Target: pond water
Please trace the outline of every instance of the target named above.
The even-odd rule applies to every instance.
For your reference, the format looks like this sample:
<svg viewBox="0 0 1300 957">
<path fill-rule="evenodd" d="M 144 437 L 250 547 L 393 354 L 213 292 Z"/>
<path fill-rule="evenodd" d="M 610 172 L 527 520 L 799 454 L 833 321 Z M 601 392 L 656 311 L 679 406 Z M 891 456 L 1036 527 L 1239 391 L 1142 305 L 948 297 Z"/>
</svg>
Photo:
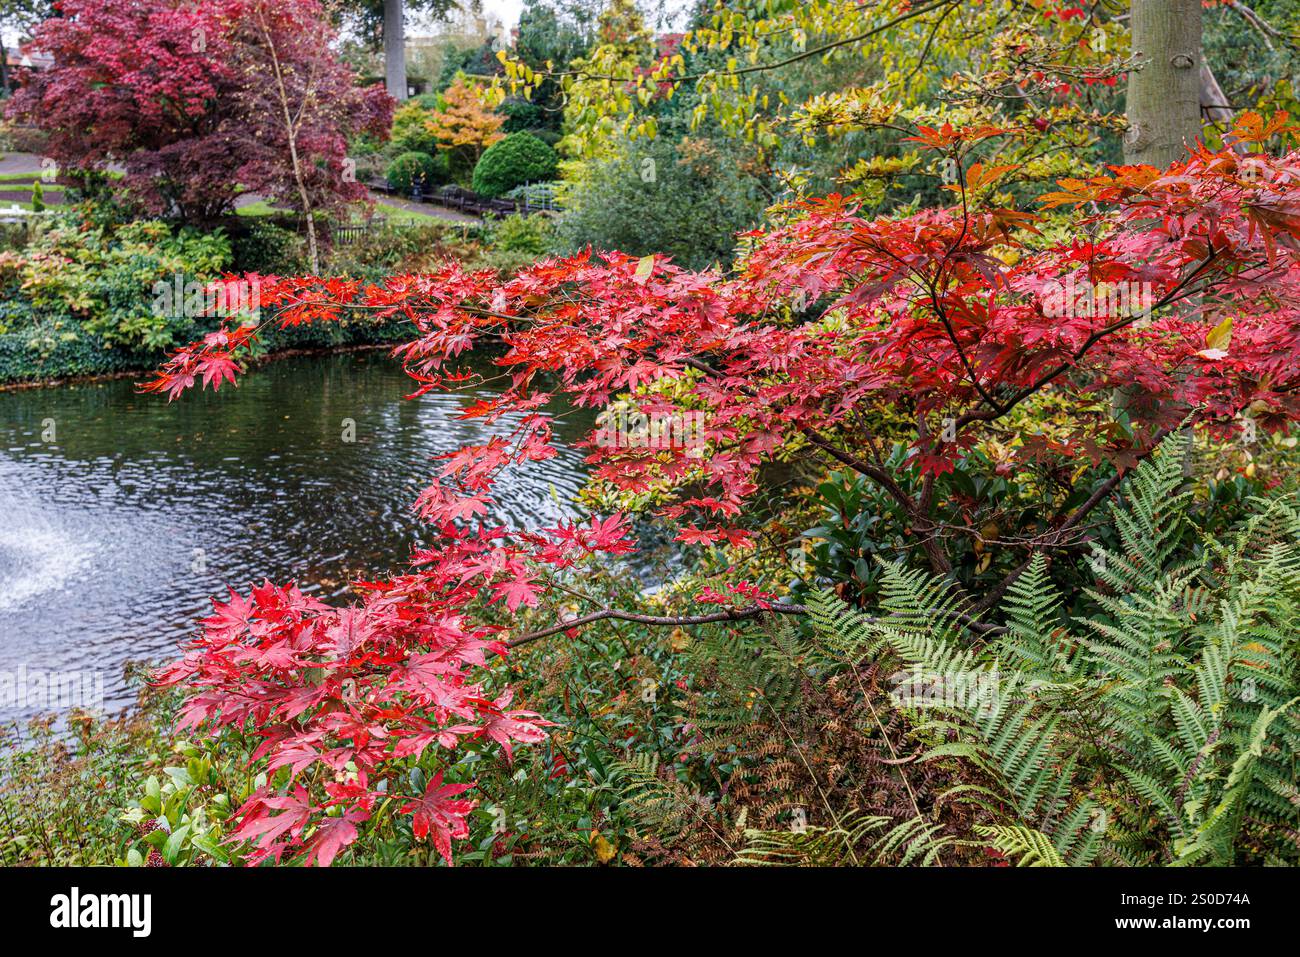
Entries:
<svg viewBox="0 0 1300 957">
<path fill-rule="evenodd" d="M 127 379 L 0 393 L 0 721 L 93 698 L 97 681 L 108 710 L 129 704 L 134 696 L 121 675 L 126 662 L 167 660 L 210 608 L 209 597 L 253 582 L 298 580 L 303 589 L 326 599 L 345 594 L 349 576 L 371 577 L 400 569 L 422 531 L 410 505 L 434 472 L 431 457 L 488 436 L 482 423 L 456 419 L 457 410 L 489 393 L 483 389 L 403 399 L 413 385 L 386 351 L 282 358 L 245 375 L 238 389 L 189 393 L 173 402 L 136 393 L 136 382 Z M 567 414 L 554 420 L 559 456 L 506 473 L 497 488 L 497 518 L 518 526 L 536 526 L 572 514 L 570 502 L 583 481 L 582 453 L 568 446 L 590 425 L 589 419 Z"/>
</svg>

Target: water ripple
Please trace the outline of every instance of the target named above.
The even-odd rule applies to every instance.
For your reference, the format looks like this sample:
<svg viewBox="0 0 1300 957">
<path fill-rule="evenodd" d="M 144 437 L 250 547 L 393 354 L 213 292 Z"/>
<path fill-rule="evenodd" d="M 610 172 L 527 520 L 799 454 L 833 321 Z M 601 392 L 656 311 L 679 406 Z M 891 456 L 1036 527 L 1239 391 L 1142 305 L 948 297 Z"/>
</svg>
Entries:
<svg viewBox="0 0 1300 957">
<path fill-rule="evenodd" d="M 209 596 L 264 579 L 297 581 L 322 597 L 343 596 L 348 578 L 399 571 L 422 532 L 410 506 L 434 472 L 433 456 L 490 436 L 484 425 L 455 418 L 458 411 L 485 392 L 432 395 L 408 402 L 409 381 L 383 353 L 285 359 L 247 376 L 238 390 L 189 395 L 173 403 L 138 395 L 128 380 L 0 393 L 0 674 L 18 669 L 91 670 L 103 673 L 107 708 L 127 704 L 131 695 L 120 675 L 125 662 L 168 658 L 209 606 Z M 503 475 L 493 519 L 518 527 L 538 527 L 574 513 L 570 503 L 583 482 L 582 454 L 567 446 L 590 420 L 569 416 L 554 421 L 560 455 Z M 0 720 L 31 711 L 0 704 Z"/>
</svg>

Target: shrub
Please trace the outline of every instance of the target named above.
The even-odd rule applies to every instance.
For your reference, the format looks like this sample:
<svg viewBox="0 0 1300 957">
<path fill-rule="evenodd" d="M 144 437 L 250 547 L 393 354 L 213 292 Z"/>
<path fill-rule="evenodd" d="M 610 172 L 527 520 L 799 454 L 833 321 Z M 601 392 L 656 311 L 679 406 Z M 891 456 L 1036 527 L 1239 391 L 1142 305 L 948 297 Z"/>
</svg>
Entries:
<svg viewBox="0 0 1300 957">
<path fill-rule="evenodd" d="M 557 145 L 562 138 L 561 134 L 555 130 L 544 128 L 534 128 L 524 131 L 553 147 Z"/>
<path fill-rule="evenodd" d="M 231 265 L 231 243 L 221 229 L 205 234 L 187 227 L 177 231 L 160 221 L 140 221 L 118 226 L 101 226 L 73 214 L 59 219 L 21 252 L 4 254 L 0 261 L 0 287 L 10 300 L 21 300 L 30 306 L 33 324 L 46 319 L 60 324 L 60 339 L 86 334 L 99 337 L 107 346 L 134 349 L 164 349 L 192 332 L 193 316 L 184 315 L 185 309 L 156 309 L 154 283 L 172 284 L 177 275 L 198 283 L 216 278 Z"/>
<path fill-rule="evenodd" d="M 507 275 L 512 274 L 531 264 L 548 250 L 549 238 L 549 221 L 541 215 L 528 216 L 517 214 L 511 214 L 487 226 L 485 235 L 491 247 L 485 257 L 485 265 Z"/>
<path fill-rule="evenodd" d="M 395 112 L 393 120 L 391 139 L 392 146 L 398 155 L 414 152 L 432 155 L 436 152 L 438 143 L 428 126 L 431 112 L 414 101 L 408 101 Z"/>
<path fill-rule="evenodd" d="M 295 232 L 270 222 L 258 220 L 251 224 L 247 230 L 233 239 L 233 271 L 240 273 L 277 274 L 288 274 L 306 268 L 302 237 Z"/>
<path fill-rule="evenodd" d="M 553 179 L 558 163 L 558 156 L 553 148 L 531 134 L 521 132 L 512 134 L 489 148 L 478 162 L 473 174 L 473 189 L 486 196 L 496 197 L 523 183 Z"/>
<path fill-rule="evenodd" d="M 727 163 L 690 163 L 680 148 L 664 138 L 648 143 L 624 143 L 611 159 L 595 164 L 589 175 L 566 193 L 566 213 L 557 224 L 558 252 L 575 252 L 589 244 L 600 250 L 617 250 L 638 256 L 654 253 L 668 254 L 680 266 L 698 269 L 717 262 L 726 264 L 733 256 L 734 235 L 760 222 L 766 202 L 755 184 Z"/>
<path fill-rule="evenodd" d="M 497 110 L 507 116 L 502 129 L 507 133 L 530 132 L 535 128 L 541 126 L 545 119 L 545 113 L 540 105 L 529 100 L 518 98 L 508 98 Z"/>
<path fill-rule="evenodd" d="M 544 217 L 510 214 L 491 226 L 490 233 L 490 242 L 495 249 L 507 252 L 519 252 L 540 255 L 546 251 L 548 224 Z"/>
<path fill-rule="evenodd" d="M 404 192 L 410 191 L 417 182 L 426 189 L 445 178 L 445 161 L 441 168 L 435 157 L 427 153 L 411 151 L 400 155 L 387 167 L 386 178 L 391 188 Z"/>
</svg>

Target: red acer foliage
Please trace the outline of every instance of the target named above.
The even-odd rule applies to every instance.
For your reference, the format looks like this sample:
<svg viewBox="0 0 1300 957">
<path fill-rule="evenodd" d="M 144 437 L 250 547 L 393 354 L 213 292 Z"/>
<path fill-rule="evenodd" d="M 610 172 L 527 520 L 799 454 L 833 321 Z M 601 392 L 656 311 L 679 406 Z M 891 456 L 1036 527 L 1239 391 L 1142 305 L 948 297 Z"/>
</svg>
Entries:
<svg viewBox="0 0 1300 957">
<path fill-rule="evenodd" d="M 311 176 L 312 206 L 358 198 L 365 193 L 344 169 L 346 136 L 362 131 L 386 136 L 393 102 L 380 89 L 362 90 L 331 48 L 335 34 L 317 0 L 212 0 L 189 4 L 163 0 L 58 0 L 59 15 L 40 23 L 28 48 L 51 55 L 54 64 L 44 70 L 16 70 L 19 87 L 5 115 L 40 128 L 50 136 L 46 153 L 60 164 L 80 169 L 124 165 L 126 186 L 152 212 L 201 221 L 230 210 L 241 188 L 301 208 L 297 189 L 290 188 L 292 163 L 283 111 L 266 79 L 272 45 L 288 87 L 296 145 Z M 253 11 L 268 10 L 269 34 L 251 28 Z"/>
<path fill-rule="evenodd" d="M 182 8 L 168 0 L 62 0 L 57 4 L 60 15 L 44 21 L 36 30 L 29 49 L 49 54 L 55 63 L 46 71 L 16 71 L 20 86 L 7 108 L 5 116 L 37 125 L 50 134 L 47 154 L 62 165 L 101 165 L 118 156 L 126 167 L 126 183 L 159 212 L 173 206 L 195 219 L 217 214 L 233 200 L 234 173 L 240 161 L 233 143 L 222 136 L 223 115 L 213 104 L 229 101 L 235 79 L 225 63 L 228 50 L 216 21 L 216 7 L 207 5 Z"/>
<path fill-rule="evenodd" d="M 1074 213 L 1061 241 L 1044 238 L 1037 215 L 985 204 L 1001 171 L 972 164 L 953 185 L 954 207 L 870 220 L 839 195 L 797 205 L 782 225 L 749 235 L 749 251 L 733 276 L 683 270 L 664 259 L 590 253 L 535 264 L 507 281 L 448 262 L 430 275 L 394 276 L 382 285 L 310 277 L 266 280 L 264 301 L 280 326 L 332 320 L 358 308 L 408 318 L 418 335 L 396 350 L 422 393 L 462 383 L 455 358 L 489 338 L 501 339 L 510 387 L 462 414 L 512 426 L 488 443 L 449 454 L 415 506 L 440 538 L 414 555 L 410 575 L 364 586 L 369 596 L 357 607 L 335 611 L 272 585 L 220 607 L 197 646 L 165 678 L 191 686 L 186 721 L 253 727 L 266 740 L 256 755 L 300 778 L 307 769 L 353 763 L 364 772 L 352 792 L 308 797 L 260 792 L 246 805 L 237 838 L 255 838 L 262 857 L 301 849 L 307 822 L 333 804 L 348 808 L 343 820 L 307 842 L 322 863 L 349 839 L 349 815 L 365 815 L 388 762 L 435 745 L 449 749 L 483 736 L 504 746 L 540 739 L 542 720 L 483 697 L 471 674 L 507 648 L 492 628 L 474 622 L 474 608 L 502 602 L 511 612 L 547 598 L 552 574 L 594 554 L 628 551 L 622 516 L 531 532 L 496 527 L 487 519 L 499 471 L 555 454 L 541 406 L 556 392 L 594 408 L 628 392 L 646 415 L 702 414 L 704 445 L 588 442 L 595 476 L 632 492 L 666 480 L 681 491 L 663 513 L 680 524 L 684 543 L 745 545 L 744 506 L 758 488 L 757 470 L 779 452 L 808 448 L 873 480 L 904 510 L 934 569 L 946 571 L 945 538 L 969 532 L 934 520 L 934 483 L 1022 404 L 1049 390 L 1075 409 L 1068 437 L 1037 448 L 1097 485 L 1080 503 L 1044 520 L 1042 533 L 1019 543 L 1027 555 L 1059 547 L 1164 433 L 1192 420 L 1224 428 L 1249 409 L 1263 429 L 1277 427 L 1300 414 L 1300 156 L 1238 153 L 1291 131 L 1285 120 L 1245 116 L 1220 152 L 1199 149 L 1169 170 L 1121 166 L 1091 180 L 1064 180 L 1042 205 Z M 218 387 L 259 330 L 245 326 L 216 333 L 174 354 L 147 389 L 175 396 L 201 377 Z M 459 834 L 465 804 L 437 780 L 406 808 L 440 845 Z M 907 410 L 915 425 L 906 462 L 888 466 L 865 415 L 882 407 Z M 734 617 L 781 609 L 772 596 L 744 583 L 697 597 Z M 1019 131 L 920 129 L 915 140 L 961 161 L 978 141 Z M 1099 411 L 1118 389 L 1125 395 L 1124 428 Z"/>
</svg>

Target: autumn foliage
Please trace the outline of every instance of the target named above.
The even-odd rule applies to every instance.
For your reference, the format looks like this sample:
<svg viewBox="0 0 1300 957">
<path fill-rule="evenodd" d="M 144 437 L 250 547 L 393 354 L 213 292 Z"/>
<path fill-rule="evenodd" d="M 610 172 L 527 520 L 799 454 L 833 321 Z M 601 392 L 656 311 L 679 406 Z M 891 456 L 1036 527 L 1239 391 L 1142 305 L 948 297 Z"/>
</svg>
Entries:
<svg viewBox="0 0 1300 957">
<path fill-rule="evenodd" d="M 752 539 L 744 513 L 765 462 L 802 449 L 869 478 L 905 512 L 932 568 L 947 571 L 949 540 L 972 532 L 934 518 L 934 483 L 1024 404 L 1050 392 L 1071 412 L 1066 436 L 1025 443 L 1022 459 L 1064 464 L 1078 487 L 1064 488 L 1034 534 L 1014 544 L 1028 557 L 1070 544 L 1084 518 L 1168 432 L 1193 421 L 1227 431 L 1248 414 L 1267 430 L 1300 414 L 1300 153 L 1260 153 L 1263 143 L 1295 132 L 1285 122 L 1246 115 L 1221 152 L 1200 148 L 1168 170 L 1119 166 L 1091 179 L 1064 181 L 1039 204 L 1054 217 L 996 205 L 996 182 L 1009 170 L 970 162 L 971 151 L 989 139 L 1025 135 L 1015 128 L 918 128 L 914 140 L 957 164 L 951 206 L 899 218 L 865 219 L 850 198 L 831 196 L 783 210 L 779 224 L 746 237 L 747 251 L 732 274 L 684 271 L 662 258 L 591 252 L 535 264 L 508 280 L 448 263 L 429 275 L 394 276 L 381 285 L 313 277 L 266 280 L 263 303 L 281 326 L 333 321 L 360 308 L 412 321 L 416 337 L 395 350 L 422 393 L 463 384 L 456 358 L 497 337 L 508 388 L 462 413 L 502 427 L 499 438 L 447 455 L 415 507 L 438 541 L 413 555 L 410 573 L 390 581 L 357 583 L 367 597 L 348 609 L 327 609 L 292 589 L 267 585 L 220 605 L 193 649 L 163 679 L 189 688 L 185 723 L 255 729 L 268 770 L 288 766 L 293 786 L 281 794 L 265 788 L 244 806 L 236 838 L 253 839 L 260 857 L 302 852 L 324 864 L 352 839 L 402 757 L 487 739 L 509 748 L 542 738 L 544 720 L 509 708 L 508 694 L 488 700 L 474 676 L 510 649 L 505 635 L 476 619 L 476 609 L 536 607 L 550 594 L 555 575 L 590 557 L 632 549 L 621 515 L 531 532 L 498 527 L 489 520 L 494 481 L 501 471 L 555 454 L 543 407 L 557 393 L 593 408 L 628 392 L 647 415 L 703 414 L 706 455 L 687 447 L 649 448 L 589 441 L 594 477 L 632 492 L 665 482 L 678 491 L 662 509 L 687 544 L 744 546 Z M 216 331 L 170 358 L 148 389 L 174 397 L 189 386 L 234 381 L 255 326 Z M 463 830 L 468 799 L 437 781 L 405 806 L 443 851 Z M 912 424 L 906 462 L 890 466 L 867 421 L 885 406 L 905 410 Z M 742 591 L 700 598 L 747 614 L 759 599 Z M 1119 308 L 1096 292 L 1124 284 L 1151 292 Z M 360 773 L 338 784 L 330 776 L 350 760 Z M 314 819 L 325 822 L 304 847 L 302 835 Z M 1090 293 L 1061 304 L 1066 288 Z"/>
<path fill-rule="evenodd" d="M 488 147 L 503 139 L 505 134 L 501 130 L 505 120 L 504 116 L 489 109 L 484 101 L 482 90 L 472 82 L 459 76 L 442 94 L 443 104 L 442 108 L 432 112 L 426 124 L 429 131 L 443 148 L 466 157 L 471 167 Z"/>
<path fill-rule="evenodd" d="M 240 190 L 251 190 L 295 208 L 301 206 L 292 178 L 287 126 L 293 125 L 295 145 L 310 170 L 314 207 L 365 198 L 364 189 L 345 173 L 347 137 L 363 131 L 386 137 L 392 114 L 392 100 L 378 87 L 363 89 L 331 48 L 336 36 L 318 0 L 214 0 L 183 5 L 166 0 L 61 0 L 60 14 L 41 23 L 26 49 L 51 56 L 54 65 L 44 70 L 16 70 L 19 87 L 6 111 L 7 118 L 37 126 L 50 136 L 46 154 L 63 166 L 80 169 L 125 167 L 124 185 L 149 212 L 200 222 L 230 211 Z M 293 117 L 287 125 L 268 78 L 276 60 L 292 96 Z M 267 30 L 253 29 L 255 14 L 263 16 Z"/>
</svg>

